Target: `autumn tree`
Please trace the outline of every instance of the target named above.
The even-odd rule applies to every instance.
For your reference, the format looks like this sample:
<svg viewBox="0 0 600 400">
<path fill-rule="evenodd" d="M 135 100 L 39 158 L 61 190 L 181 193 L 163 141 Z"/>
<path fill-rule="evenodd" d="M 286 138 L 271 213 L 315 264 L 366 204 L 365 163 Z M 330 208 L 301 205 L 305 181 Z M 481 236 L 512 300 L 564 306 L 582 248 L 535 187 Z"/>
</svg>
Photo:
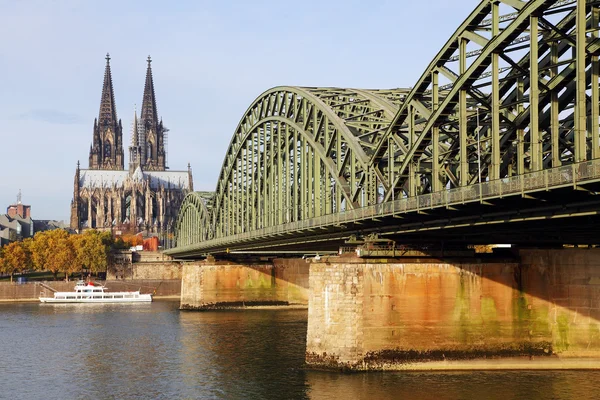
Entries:
<svg viewBox="0 0 600 400">
<path fill-rule="evenodd" d="M 86 268 L 91 272 L 95 273 L 106 270 L 108 263 L 108 256 L 110 247 L 113 243 L 112 238 L 109 232 L 99 232 L 95 230 L 88 230 L 81 234 L 71 236 L 71 240 L 76 252 L 77 261 L 78 265 Z"/>
<path fill-rule="evenodd" d="M 51 240 L 52 231 L 43 231 L 35 234 L 34 239 L 31 245 L 31 249 L 33 264 L 35 269 L 41 271 L 45 270 L 46 261 L 48 257 L 51 252 L 50 240 Z"/>
<path fill-rule="evenodd" d="M 103 271 L 107 269 L 109 249 L 114 243 L 110 232 L 101 232 L 94 230 L 86 230 L 83 234 L 70 235 L 66 230 L 58 230 L 46 231 L 37 233 L 32 241 L 27 243 L 26 248 L 30 248 L 31 257 L 34 267 L 38 270 L 51 271 L 56 281 L 59 272 L 65 273 L 67 281 L 69 275 L 81 271 L 86 268 L 93 272 Z"/>
<path fill-rule="evenodd" d="M 123 235 L 119 238 L 130 247 L 138 245 L 143 245 L 143 240 L 142 236 L 138 234 L 139 235 Z"/>
<path fill-rule="evenodd" d="M 26 238 L 22 241 L 23 249 L 26 253 L 26 257 L 27 263 L 25 267 L 26 270 L 30 270 L 35 268 L 35 266 L 33 260 L 33 249 L 34 243 L 33 238 Z"/>
<path fill-rule="evenodd" d="M 51 271 L 55 281 L 59 272 L 70 272 L 77 269 L 77 259 L 75 249 L 72 243 L 69 239 L 69 234 L 65 230 L 59 229 L 36 233 L 32 246 L 32 256 L 35 268 L 39 270 Z"/>
<path fill-rule="evenodd" d="M 64 273 L 67 281 L 69 280 L 69 275 L 76 272 L 80 271 L 80 265 L 78 262 L 77 252 L 69 235 L 68 234 L 56 241 L 54 246 L 53 251 L 48 259 L 48 265 L 54 270 Z"/>
<path fill-rule="evenodd" d="M 3 257 L 4 251 L 4 247 L 0 247 L 0 274 L 4 274 L 6 272 L 4 272 L 6 268 L 5 263 L 5 261 Z"/>
<path fill-rule="evenodd" d="M 29 253 L 22 242 L 12 242 L 3 248 L 2 256 L 2 260 L 0 263 L 0 268 L 2 268 L 2 272 L 9 274 L 11 282 L 13 281 L 13 277 L 15 273 L 28 269 L 31 264 Z"/>
</svg>

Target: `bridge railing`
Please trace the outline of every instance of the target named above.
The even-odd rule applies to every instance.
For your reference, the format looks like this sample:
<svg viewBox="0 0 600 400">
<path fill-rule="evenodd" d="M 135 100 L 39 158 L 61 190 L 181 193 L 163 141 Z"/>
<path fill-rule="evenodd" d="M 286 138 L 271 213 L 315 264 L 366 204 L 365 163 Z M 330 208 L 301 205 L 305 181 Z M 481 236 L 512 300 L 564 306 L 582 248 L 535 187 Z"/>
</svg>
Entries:
<svg viewBox="0 0 600 400">
<path fill-rule="evenodd" d="M 600 179 L 600 160 L 593 160 L 504 178 L 497 180 L 478 183 L 468 186 L 449 189 L 438 192 L 403 198 L 388 202 L 313 218 L 242 233 L 182 247 L 178 247 L 169 252 L 175 254 L 182 252 L 221 247 L 231 245 L 236 243 L 295 232 L 313 230 L 325 227 L 336 226 L 358 221 L 441 207 L 446 207 L 507 196 L 557 188 L 571 185 L 576 186 L 578 182 L 587 182 Z"/>
</svg>

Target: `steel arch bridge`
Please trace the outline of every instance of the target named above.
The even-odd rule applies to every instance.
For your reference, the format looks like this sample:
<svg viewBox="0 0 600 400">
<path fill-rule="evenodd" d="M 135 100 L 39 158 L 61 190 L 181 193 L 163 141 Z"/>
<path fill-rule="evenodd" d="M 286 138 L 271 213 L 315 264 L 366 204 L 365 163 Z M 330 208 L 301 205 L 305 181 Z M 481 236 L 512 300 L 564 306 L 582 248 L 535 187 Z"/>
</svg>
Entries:
<svg viewBox="0 0 600 400">
<path fill-rule="evenodd" d="M 471 203 L 486 204 L 492 200 L 517 195 L 523 198 L 534 192 L 591 186 L 600 179 L 599 85 L 600 25 L 600 1 L 578 0 L 482 0 L 448 40 L 411 89 L 369 90 L 326 88 L 276 87 L 260 95 L 244 113 L 227 150 L 212 202 L 205 204 L 193 192 L 183 201 L 176 228 L 177 247 L 167 252 L 181 257 L 238 248 L 267 247 L 273 243 L 289 244 L 348 235 L 348 224 L 376 226 L 386 216 L 398 217 Z"/>
</svg>

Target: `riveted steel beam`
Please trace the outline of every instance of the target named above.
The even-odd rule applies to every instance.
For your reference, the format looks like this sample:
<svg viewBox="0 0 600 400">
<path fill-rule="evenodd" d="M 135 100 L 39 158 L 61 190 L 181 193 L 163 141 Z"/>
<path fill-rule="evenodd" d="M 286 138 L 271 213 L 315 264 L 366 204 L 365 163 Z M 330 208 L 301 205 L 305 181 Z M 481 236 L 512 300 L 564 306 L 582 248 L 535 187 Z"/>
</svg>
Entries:
<svg viewBox="0 0 600 400">
<path fill-rule="evenodd" d="M 268 90 L 256 99 L 242 117 L 225 156 L 211 209 L 203 208 L 192 198 L 185 202 L 178 224 L 182 244 L 187 248 L 204 248 L 190 242 L 207 240 L 222 243 L 251 242 L 263 236 L 259 232 L 282 232 L 293 241 L 294 234 L 283 226 L 294 226 L 299 236 L 316 228 L 328 231 L 344 224 L 363 225 L 365 212 L 375 213 L 369 218 L 383 222 L 378 213 L 402 216 L 408 209 L 425 214 L 435 201 L 449 209 L 453 208 L 447 197 L 452 190 L 454 205 L 473 198 L 494 208 L 500 201 L 489 202 L 492 188 L 494 198 L 502 199 L 504 190 L 524 192 L 534 175 L 545 181 L 536 183 L 549 191 L 564 173 L 572 177 L 574 189 L 579 175 L 590 173 L 582 163 L 600 158 L 600 69 L 599 0 L 482 0 L 448 40 L 424 71 L 412 89 L 366 90 L 318 87 L 307 88 L 279 87 Z M 521 188 L 503 185 L 506 179 L 521 184 Z M 404 204 L 404 211 L 395 209 L 397 202 Z"/>
</svg>

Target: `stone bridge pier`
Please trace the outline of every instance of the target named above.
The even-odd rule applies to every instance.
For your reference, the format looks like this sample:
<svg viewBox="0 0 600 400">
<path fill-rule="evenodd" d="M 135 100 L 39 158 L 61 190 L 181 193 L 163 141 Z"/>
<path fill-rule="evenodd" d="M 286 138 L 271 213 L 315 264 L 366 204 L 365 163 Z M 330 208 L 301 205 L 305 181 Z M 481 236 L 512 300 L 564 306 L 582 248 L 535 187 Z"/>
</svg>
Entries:
<svg viewBox="0 0 600 400">
<path fill-rule="evenodd" d="M 204 310 L 233 308 L 257 306 L 308 306 L 308 298 L 309 262 L 304 259 L 280 259 L 245 262 L 219 261 L 209 259 L 201 262 L 184 264 L 182 272 L 182 288 L 180 308 L 186 310 Z"/>
<path fill-rule="evenodd" d="M 561 249 L 557 250 L 522 250 L 512 259 L 498 260 L 386 259 L 372 260 L 356 258 L 328 257 L 311 264 L 306 361 L 311 367 L 357 370 L 492 369 L 536 368 L 600 368 L 600 249 Z"/>
<path fill-rule="evenodd" d="M 319 260 L 279 259 L 247 262 L 207 261 L 184 264 L 182 272 L 181 310 L 205 310 L 261 306 L 308 306 L 306 362 L 312 368 L 359 370 L 523 369 L 563 369 L 600 368 L 600 249 L 571 248 L 567 249 L 522 249 L 507 258 L 483 255 L 465 258 L 435 258 L 417 257 L 393 258 L 323 257 Z"/>
</svg>

